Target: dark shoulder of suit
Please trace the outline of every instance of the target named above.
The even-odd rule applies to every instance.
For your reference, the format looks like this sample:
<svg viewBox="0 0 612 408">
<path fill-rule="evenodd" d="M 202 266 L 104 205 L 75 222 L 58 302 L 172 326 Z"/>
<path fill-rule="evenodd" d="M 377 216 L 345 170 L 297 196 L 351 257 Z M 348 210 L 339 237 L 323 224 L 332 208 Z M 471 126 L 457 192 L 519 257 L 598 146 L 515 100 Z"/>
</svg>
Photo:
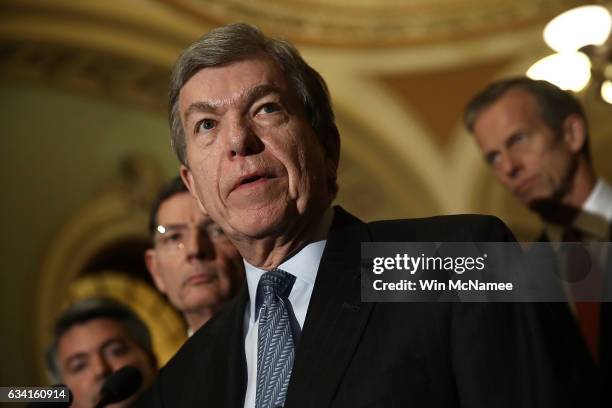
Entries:
<svg viewBox="0 0 612 408">
<path fill-rule="evenodd" d="M 593 378 L 593 368 L 582 344 L 567 305 L 562 303 L 540 303 L 530 304 L 428 304 L 439 312 L 449 307 L 449 318 L 453 320 L 445 337 L 455 338 L 447 345 L 451 350 L 466 347 L 452 358 L 455 363 L 455 372 L 464 371 L 463 378 L 458 380 L 473 397 L 472 404 L 484 404 L 487 396 L 513 402 L 508 406 L 565 406 L 569 407 L 589 405 L 592 392 L 586 391 Z M 514 236 L 503 223 L 495 217 L 472 215 L 459 215 L 408 220 L 375 222 L 370 224 L 374 241 L 400 241 L 495 242 L 514 241 Z M 479 364 L 485 364 L 489 370 L 473 370 Z M 485 391 L 481 387 L 484 382 L 488 385 Z M 491 400 L 492 405 L 501 406 Z"/>
</svg>

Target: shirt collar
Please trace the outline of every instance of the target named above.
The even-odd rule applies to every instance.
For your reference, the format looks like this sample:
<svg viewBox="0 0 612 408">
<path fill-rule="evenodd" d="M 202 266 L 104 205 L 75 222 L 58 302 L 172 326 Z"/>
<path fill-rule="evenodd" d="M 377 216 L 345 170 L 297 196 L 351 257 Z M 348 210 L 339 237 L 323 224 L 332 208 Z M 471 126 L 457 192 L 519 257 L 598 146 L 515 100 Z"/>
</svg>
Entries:
<svg viewBox="0 0 612 408">
<path fill-rule="evenodd" d="M 601 178 L 599 178 L 593 190 L 585 202 L 582 209 L 585 212 L 601 217 L 608 223 L 612 221 L 612 186 Z"/>
<path fill-rule="evenodd" d="M 612 220 L 612 187 L 600 177 L 572 224 L 572 226 L 583 232 L 587 240 L 609 241 L 610 223 Z M 547 223 L 545 227 L 547 234 L 552 241 L 560 241 L 563 233 L 563 227 L 559 225 Z"/>
<path fill-rule="evenodd" d="M 330 229 L 333 218 L 333 210 L 330 206 L 325 212 L 315 234 L 315 239 L 306 245 L 297 252 L 276 267 L 291 274 L 301 281 L 308 285 L 314 285 L 316 278 L 318 269 L 326 243 L 326 237 Z M 266 271 L 252 265 L 245 260 L 243 260 L 245 267 L 247 284 L 249 295 L 249 307 L 250 317 L 255 316 L 255 303 L 256 293 L 259 281 L 261 277 Z"/>
</svg>

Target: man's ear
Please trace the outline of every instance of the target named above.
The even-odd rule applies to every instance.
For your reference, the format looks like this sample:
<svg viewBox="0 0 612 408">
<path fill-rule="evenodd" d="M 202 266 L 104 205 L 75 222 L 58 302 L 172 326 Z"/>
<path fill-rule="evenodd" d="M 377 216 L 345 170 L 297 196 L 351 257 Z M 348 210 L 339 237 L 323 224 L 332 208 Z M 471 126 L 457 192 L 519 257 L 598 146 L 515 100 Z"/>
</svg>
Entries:
<svg viewBox="0 0 612 408">
<path fill-rule="evenodd" d="M 197 202 L 199 208 L 204 214 L 208 216 L 207 212 L 196 193 L 195 184 L 191 170 L 185 165 L 181 165 L 179 173 L 183 182 Z"/>
<path fill-rule="evenodd" d="M 340 139 L 339 132 L 337 128 L 334 123 L 330 129 L 327 138 L 323 144 L 325 151 L 325 162 L 326 170 L 331 182 L 332 180 L 335 185 L 337 181 L 337 173 L 339 164 L 340 152 Z"/>
<path fill-rule="evenodd" d="M 337 168 L 339 164 L 340 152 L 340 138 L 339 131 L 334 123 L 329 130 L 328 138 L 325 143 L 326 153 L 327 159 L 331 161 L 335 166 Z"/>
<path fill-rule="evenodd" d="M 583 118 L 576 114 L 572 114 L 566 118 L 563 123 L 563 137 L 566 144 L 574 154 L 580 152 L 586 142 L 586 126 Z"/>
<path fill-rule="evenodd" d="M 144 258 L 145 264 L 156 286 L 159 291 L 165 294 L 166 290 L 164 282 L 159 273 L 157 266 L 156 258 L 157 254 L 155 249 L 150 248 L 145 251 Z"/>
</svg>

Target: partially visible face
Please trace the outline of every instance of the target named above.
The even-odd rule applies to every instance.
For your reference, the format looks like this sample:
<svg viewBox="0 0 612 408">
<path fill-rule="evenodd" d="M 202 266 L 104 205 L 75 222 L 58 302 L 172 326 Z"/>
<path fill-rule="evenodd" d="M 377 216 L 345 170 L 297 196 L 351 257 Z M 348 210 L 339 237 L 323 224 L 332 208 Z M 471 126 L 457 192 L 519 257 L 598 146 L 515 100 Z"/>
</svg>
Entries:
<svg viewBox="0 0 612 408">
<path fill-rule="evenodd" d="M 143 383 L 140 389 L 142 391 L 152 383 L 156 373 L 156 367 L 148 354 L 136 343 L 132 340 L 127 330 L 120 322 L 107 318 L 97 318 L 71 327 L 60 339 L 58 345 L 58 357 L 62 380 L 73 393 L 73 403 L 70 407 L 79 408 L 91 408 L 98 402 L 101 387 L 104 381 L 110 374 L 127 365 L 131 365 L 139 369 L 143 377 Z M 137 399 L 138 393 L 127 400 L 108 406 L 115 408 L 126 407 Z"/>
<path fill-rule="evenodd" d="M 501 183 L 527 206 L 534 208 L 540 203 L 550 201 L 560 201 L 567 190 L 575 169 L 578 152 L 570 146 L 565 134 L 556 136 L 541 117 L 535 97 L 520 89 L 508 90 L 493 104 L 480 113 L 474 125 L 474 134 L 478 145 L 496 177 Z"/>
<path fill-rule="evenodd" d="M 147 252 L 147 264 L 158 289 L 166 295 L 175 308 L 185 313 L 196 312 L 205 308 L 216 310 L 237 291 L 243 279 L 244 267 L 239 253 L 220 228 L 199 209 L 197 202 L 189 192 L 184 192 L 173 195 L 163 202 L 159 208 L 157 218 L 159 226 L 154 238 L 155 247 Z M 159 231 L 161 226 L 163 233 Z"/>
<path fill-rule="evenodd" d="M 255 239 L 302 229 L 313 222 L 331 202 L 329 179 L 334 178 L 338 162 L 325 152 L 307 119 L 294 90 L 289 86 L 277 64 L 265 57 L 256 57 L 224 66 L 202 69 L 185 84 L 179 96 L 179 109 L 186 137 L 188 168 L 182 168 L 182 175 L 207 213 L 211 215 L 234 240 Z"/>
</svg>

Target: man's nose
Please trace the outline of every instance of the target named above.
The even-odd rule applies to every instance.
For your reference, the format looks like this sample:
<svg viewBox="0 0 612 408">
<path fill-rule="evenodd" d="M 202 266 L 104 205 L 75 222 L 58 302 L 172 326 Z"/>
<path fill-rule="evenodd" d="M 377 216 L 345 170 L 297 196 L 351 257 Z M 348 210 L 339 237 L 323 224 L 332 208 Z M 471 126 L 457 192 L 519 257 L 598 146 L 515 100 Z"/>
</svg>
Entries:
<svg viewBox="0 0 612 408">
<path fill-rule="evenodd" d="M 512 179 L 519 175 L 522 168 L 521 159 L 509 152 L 507 152 L 502 154 L 499 166 L 499 170 L 505 178 Z"/>
<path fill-rule="evenodd" d="M 262 151 L 264 147 L 264 144 L 258 136 L 254 125 L 250 121 L 242 117 L 240 118 L 235 118 L 231 121 L 227 137 L 228 137 L 228 151 L 231 159 L 232 158 L 256 154 Z"/>
<path fill-rule="evenodd" d="M 107 360 L 104 355 L 98 354 L 93 357 L 92 363 L 96 378 L 104 379 L 112 373 L 112 368 Z"/>
<path fill-rule="evenodd" d="M 214 258 L 215 253 L 213 244 L 207 232 L 203 230 L 199 229 L 195 229 L 189 235 L 188 239 L 186 243 L 187 257 L 195 257 L 201 259 Z"/>
</svg>

